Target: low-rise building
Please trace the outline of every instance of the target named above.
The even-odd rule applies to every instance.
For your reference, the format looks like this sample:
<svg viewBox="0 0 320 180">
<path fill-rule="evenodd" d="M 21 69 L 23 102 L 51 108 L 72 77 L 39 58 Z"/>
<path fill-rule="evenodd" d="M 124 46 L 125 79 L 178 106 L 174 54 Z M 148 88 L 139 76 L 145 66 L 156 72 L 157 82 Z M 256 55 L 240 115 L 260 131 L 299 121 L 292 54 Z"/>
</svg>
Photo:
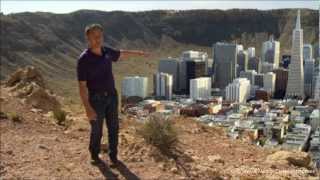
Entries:
<svg viewBox="0 0 320 180">
<path fill-rule="evenodd" d="M 311 126 L 306 124 L 295 124 L 295 125 L 291 130 L 291 131 L 287 133 L 285 140 L 285 141 L 282 146 L 284 149 L 293 150 L 297 150 L 301 151 L 305 150 L 309 137 L 310 139 L 311 131 Z"/>
<path fill-rule="evenodd" d="M 190 98 L 194 100 L 209 99 L 210 99 L 211 95 L 211 78 L 209 77 L 202 77 L 198 78 L 192 79 L 190 81 Z"/>
<path fill-rule="evenodd" d="M 127 76 L 129 77 L 125 77 L 122 82 L 122 96 L 126 97 L 130 97 L 135 96 L 143 98 L 147 97 L 148 93 L 148 79 L 147 77 L 135 76 Z"/>
<path fill-rule="evenodd" d="M 312 131 L 314 131 L 319 128 L 320 128 L 320 110 L 318 109 L 314 109 L 311 114 L 310 117 L 310 121 L 312 129 Z"/>
</svg>

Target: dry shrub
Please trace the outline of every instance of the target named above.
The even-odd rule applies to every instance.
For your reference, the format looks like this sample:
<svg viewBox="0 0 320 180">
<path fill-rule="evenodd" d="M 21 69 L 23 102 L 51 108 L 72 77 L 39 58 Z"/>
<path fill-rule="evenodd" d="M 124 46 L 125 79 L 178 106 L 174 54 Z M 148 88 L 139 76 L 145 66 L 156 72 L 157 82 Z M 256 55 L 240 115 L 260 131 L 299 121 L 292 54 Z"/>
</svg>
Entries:
<svg viewBox="0 0 320 180">
<path fill-rule="evenodd" d="M 158 148 L 162 153 L 167 154 L 171 154 L 172 150 L 176 147 L 178 140 L 177 133 L 172 121 L 165 116 L 159 115 L 151 115 L 138 131 L 138 135 L 139 133 L 149 145 L 150 144 Z"/>
</svg>

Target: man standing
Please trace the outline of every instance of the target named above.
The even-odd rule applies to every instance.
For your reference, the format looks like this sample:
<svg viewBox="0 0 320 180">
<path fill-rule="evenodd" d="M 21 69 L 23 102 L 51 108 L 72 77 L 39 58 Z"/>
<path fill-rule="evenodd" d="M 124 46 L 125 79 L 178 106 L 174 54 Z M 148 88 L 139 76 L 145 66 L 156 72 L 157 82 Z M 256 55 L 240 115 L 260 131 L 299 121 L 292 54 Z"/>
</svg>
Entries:
<svg viewBox="0 0 320 180">
<path fill-rule="evenodd" d="M 101 25 L 97 24 L 90 24 L 85 29 L 85 34 L 88 44 L 88 48 L 83 51 L 80 56 L 77 63 L 77 78 L 79 82 L 79 91 L 82 102 L 85 108 L 86 114 L 91 126 L 90 140 L 89 149 L 93 163 L 99 163 L 101 161 L 98 155 L 100 151 L 100 147 L 103 130 L 103 121 L 105 117 L 108 131 L 109 149 L 109 156 L 112 163 L 116 165 L 118 161 L 117 156 L 118 134 L 119 125 L 118 116 L 118 94 L 115 85 L 112 70 L 112 62 L 132 56 L 147 56 L 143 51 L 125 50 L 119 50 L 111 48 L 112 47 L 103 46 L 103 29 Z"/>
</svg>

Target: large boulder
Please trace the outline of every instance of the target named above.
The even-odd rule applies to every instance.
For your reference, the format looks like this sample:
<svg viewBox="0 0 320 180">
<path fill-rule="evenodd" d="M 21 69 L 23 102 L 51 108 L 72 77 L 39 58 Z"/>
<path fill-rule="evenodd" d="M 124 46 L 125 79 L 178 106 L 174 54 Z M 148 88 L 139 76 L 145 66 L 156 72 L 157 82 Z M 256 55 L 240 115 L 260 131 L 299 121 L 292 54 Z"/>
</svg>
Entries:
<svg viewBox="0 0 320 180">
<path fill-rule="evenodd" d="M 31 90 L 32 89 L 31 93 L 26 96 L 25 95 L 26 101 L 26 102 L 34 107 L 45 110 L 46 111 L 53 111 L 61 108 L 61 104 L 60 103 L 55 95 L 50 93 L 50 91 L 41 87 L 36 84 L 32 83 L 31 86 L 32 86 Z"/>
<path fill-rule="evenodd" d="M 11 87 L 16 86 L 17 88 L 22 87 L 31 82 L 33 82 L 40 86 L 41 87 L 45 88 L 46 86 L 44 80 L 44 79 L 40 73 L 35 67 L 31 66 L 27 66 L 24 68 L 20 68 L 10 75 L 6 81 L 5 84 L 7 87 Z"/>
<path fill-rule="evenodd" d="M 310 156 L 305 152 L 296 152 L 282 151 L 278 151 L 274 153 L 268 156 L 267 155 L 266 162 L 275 165 L 283 165 L 281 164 L 293 165 L 295 166 L 308 168 L 310 164 L 311 160 Z"/>
<path fill-rule="evenodd" d="M 9 76 L 5 83 L 5 86 L 10 88 L 10 91 L 14 96 L 25 99 L 25 102 L 36 108 L 41 109 L 45 111 L 53 111 L 61 108 L 61 105 L 56 95 L 51 92 L 46 86 L 44 79 L 40 73 L 34 66 L 28 66 L 24 68 L 20 68 Z"/>
</svg>

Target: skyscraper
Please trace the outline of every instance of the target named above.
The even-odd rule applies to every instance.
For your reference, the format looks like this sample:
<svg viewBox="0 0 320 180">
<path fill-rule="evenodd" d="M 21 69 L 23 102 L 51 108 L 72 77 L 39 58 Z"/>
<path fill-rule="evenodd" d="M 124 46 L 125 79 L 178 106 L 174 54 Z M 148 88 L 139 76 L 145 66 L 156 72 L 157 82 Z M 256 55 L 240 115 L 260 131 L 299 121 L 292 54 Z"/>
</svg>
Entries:
<svg viewBox="0 0 320 180">
<path fill-rule="evenodd" d="M 285 95 L 287 85 L 288 77 L 288 70 L 284 68 L 279 68 L 272 71 L 276 74 L 275 90 L 274 97 L 275 98 L 282 99 Z"/>
<path fill-rule="evenodd" d="M 237 77 L 241 76 L 240 75 L 240 72 L 245 71 L 247 71 L 248 65 L 248 55 L 247 51 L 240 51 L 237 55 Z"/>
<path fill-rule="evenodd" d="M 168 58 L 164 59 L 161 59 L 159 63 L 158 70 L 158 72 L 162 72 L 164 73 L 171 74 L 173 77 L 173 91 L 176 92 L 179 90 L 179 59 L 173 58 Z"/>
<path fill-rule="evenodd" d="M 305 59 L 304 64 L 304 85 L 305 95 L 309 97 L 312 97 L 313 91 L 313 83 L 314 69 L 315 63 L 314 59 Z"/>
<path fill-rule="evenodd" d="M 320 101 L 320 63 L 315 69 L 314 73 L 314 77 L 313 92 L 313 98 Z"/>
<path fill-rule="evenodd" d="M 313 59 L 313 48 L 311 44 L 304 44 L 303 49 L 303 59 L 304 61 Z"/>
<path fill-rule="evenodd" d="M 235 45 L 237 44 L 222 43 L 218 43 L 214 44 L 213 50 L 214 58 L 214 77 L 215 75 L 214 86 L 215 88 L 219 88 L 222 90 L 230 83 L 236 78 L 236 72 L 237 56 L 237 52 L 240 46 Z"/>
<path fill-rule="evenodd" d="M 192 79 L 200 77 L 205 77 L 206 75 L 206 66 L 205 61 L 193 60 L 183 60 L 180 62 L 179 69 L 179 79 L 180 83 L 179 84 L 180 88 L 180 92 L 184 94 L 189 94 L 190 86 L 190 79 Z"/>
<path fill-rule="evenodd" d="M 248 70 L 254 70 L 258 73 L 262 72 L 261 71 L 261 61 L 259 57 L 251 57 L 253 58 L 249 58 L 248 65 Z"/>
<path fill-rule="evenodd" d="M 271 72 L 275 69 L 276 69 L 273 63 L 265 62 L 263 62 L 261 66 L 261 73 L 266 73 Z"/>
<path fill-rule="evenodd" d="M 184 51 L 181 56 L 181 60 L 179 66 L 179 84 L 180 92 L 184 94 L 189 94 L 190 86 L 189 88 L 190 83 L 190 79 L 207 76 L 209 74 L 207 73 L 208 67 L 208 58 L 207 53 L 198 51 L 194 51 L 190 50 L 192 51 Z"/>
<path fill-rule="evenodd" d="M 244 48 L 242 44 L 237 44 L 236 42 L 236 45 L 237 55 L 239 52 L 244 50 Z"/>
<path fill-rule="evenodd" d="M 297 97 L 304 98 L 304 82 L 303 61 L 303 29 L 301 29 L 300 16 L 300 10 L 298 10 L 298 12 L 295 29 L 293 31 L 292 39 L 291 62 L 289 66 L 289 70 L 288 81 L 286 92 L 286 97 Z"/>
<path fill-rule="evenodd" d="M 271 36 L 269 41 L 264 42 L 262 46 L 262 53 L 261 55 L 263 64 L 264 63 L 269 63 L 273 64 L 274 69 L 279 67 L 280 53 L 280 42 L 273 39 L 273 36 Z"/>
<path fill-rule="evenodd" d="M 254 81 L 255 75 L 258 73 L 254 70 L 249 70 L 245 71 L 241 71 L 240 73 L 240 76 L 238 77 L 243 78 L 247 78 L 250 82 L 251 85 L 254 85 Z"/>
<path fill-rule="evenodd" d="M 264 78 L 263 81 L 264 85 L 264 89 L 273 97 L 273 96 L 275 89 L 276 76 L 275 73 L 271 72 L 267 72 L 269 73 L 264 74 Z"/>
<path fill-rule="evenodd" d="M 206 76 L 206 65 L 204 61 L 187 61 L 186 67 L 187 71 L 186 75 L 187 79 L 187 91 L 189 94 L 190 86 L 190 80 L 192 79 Z"/>
<path fill-rule="evenodd" d="M 313 57 L 316 59 L 314 60 L 320 61 L 319 50 L 320 48 L 318 47 L 320 47 L 318 43 L 317 43 L 312 47 L 314 47 L 313 52 Z"/>
<path fill-rule="evenodd" d="M 229 84 L 226 88 L 226 100 L 231 101 L 235 101 L 241 103 L 245 103 L 248 98 L 249 98 L 250 92 L 250 81 L 246 78 L 236 78 L 238 79 L 234 79 L 233 82 Z"/>
<path fill-rule="evenodd" d="M 317 67 L 315 68 L 314 75 L 314 79 L 313 83 L 314 81 L 313 88 L 313 98 L 319 101 L 320 101 L 320 64 L 317 64 Z M 320 58 L 320 5 L 319 7 L 319 32 L 318 36 L 319 40 L 318 45 L 318 55 L 319 57 L 317 58 Z"/>
<path fill-rule="evenodd" d="M 264 74 L 255 74 L 254 77 L 254 85 L 260 87 L 261 89 L 264 85 Z"/>
<path fill-rule="evenodd" d="M 256 57 L 255 56 L 255 47 L 249 47 L 247 51 L 248 51 L 248 58 Z"/>
<path fill-rule="evenodd" d="M 281 65 L 282 67 L 288 69 L 289 67 L 289 65 L 291 61 L 291 55 L 284 55 L 282 56 Z"/>
<path fill-rule="evenodd" d="M 157 97 L 164 98 L 164 99 L 171 100 L 172 98 L 172 94 L 173 80 L 173 76 L 169 74 L 160 72 L 159 72 L 155 74 L 154 75 L 154 93 Z"/>
</svg>

